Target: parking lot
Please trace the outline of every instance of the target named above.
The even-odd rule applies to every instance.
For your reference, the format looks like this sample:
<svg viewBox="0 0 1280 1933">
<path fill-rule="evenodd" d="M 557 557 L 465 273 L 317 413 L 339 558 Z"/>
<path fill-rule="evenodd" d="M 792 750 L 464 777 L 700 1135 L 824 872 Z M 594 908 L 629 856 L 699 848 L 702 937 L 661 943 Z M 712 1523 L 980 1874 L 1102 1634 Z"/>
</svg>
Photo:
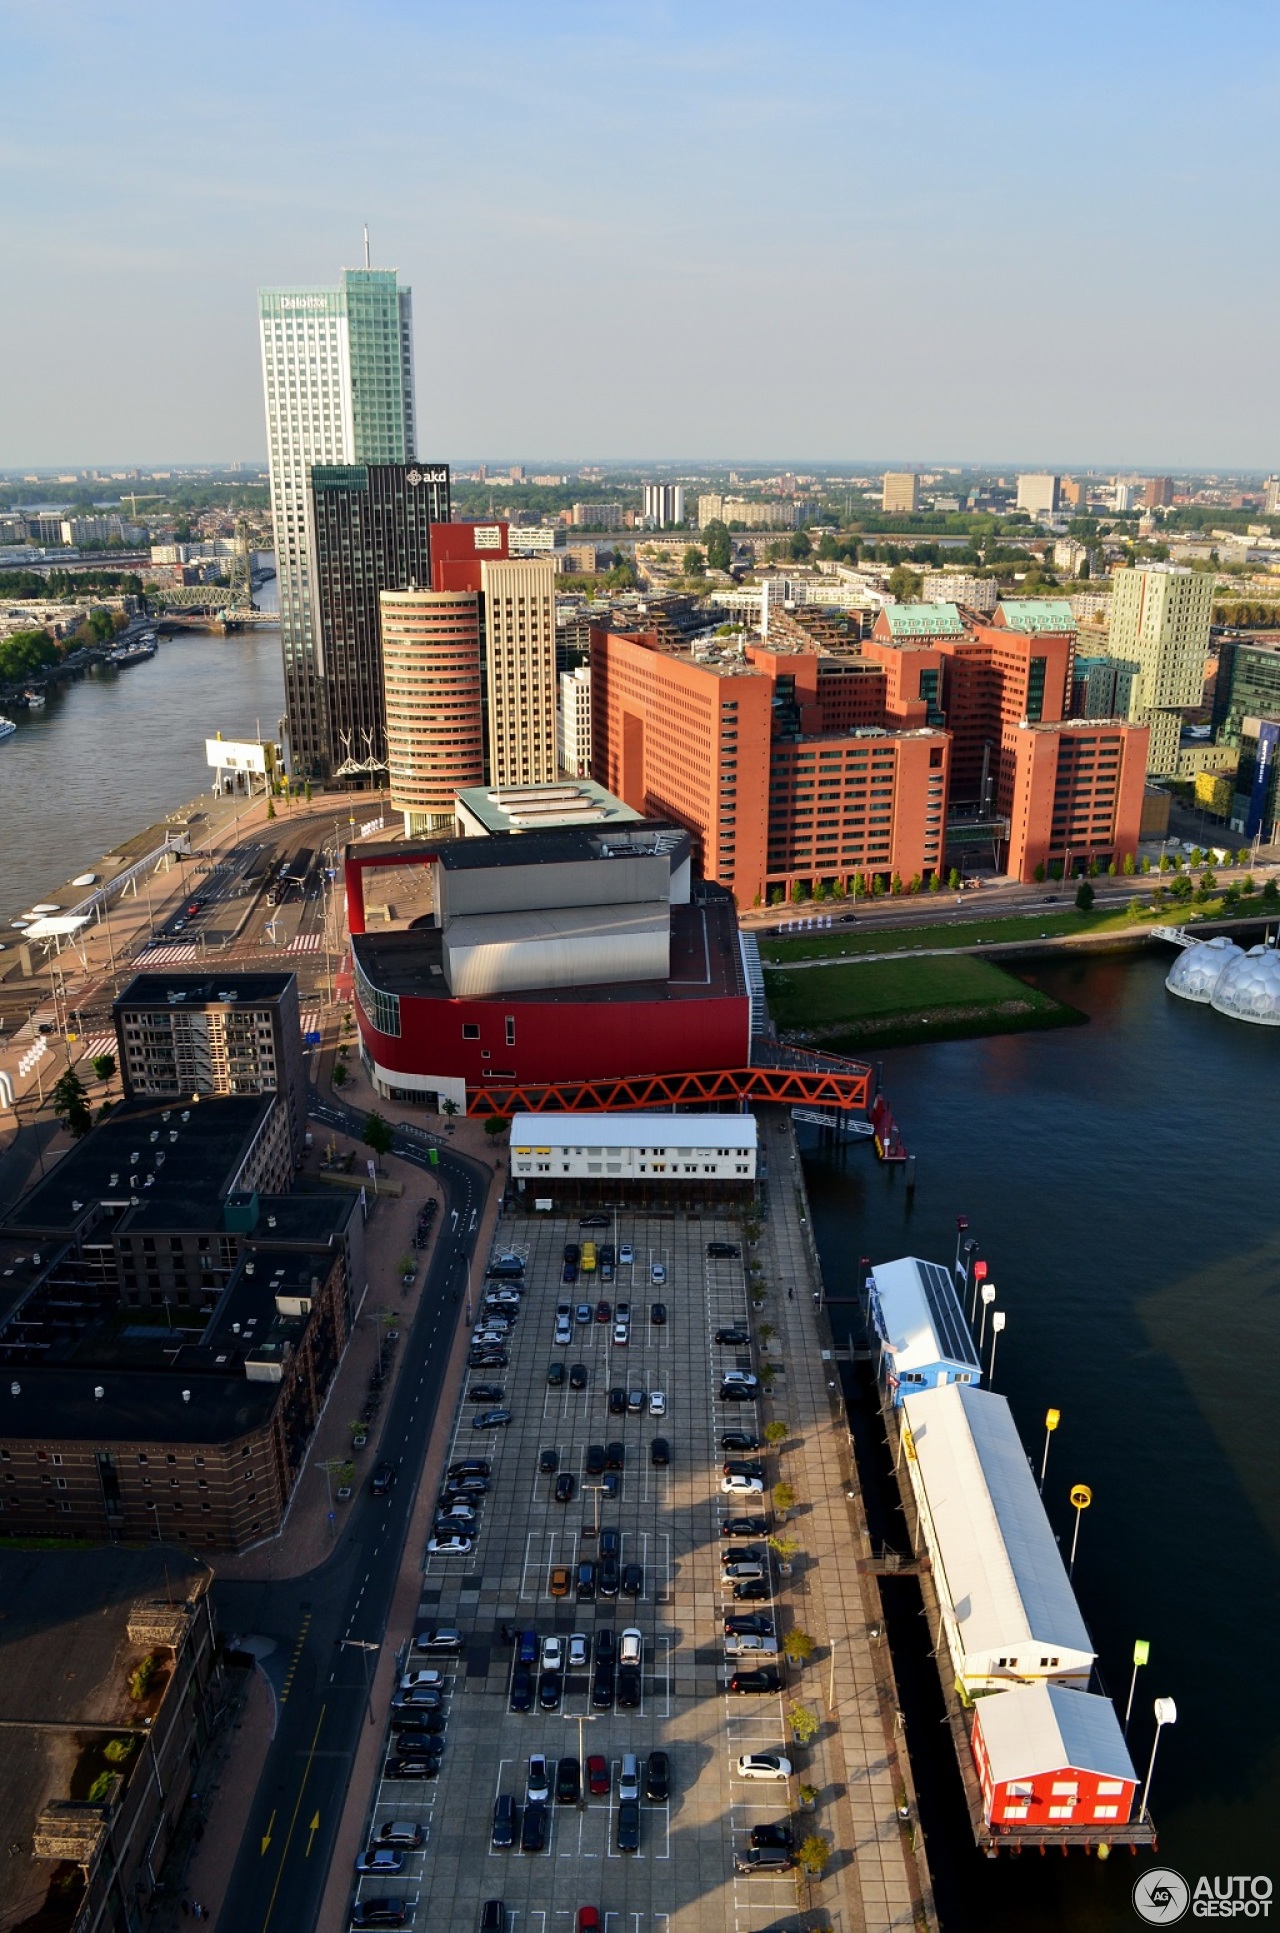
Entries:
<svg viewBox="0 0 1280 1933">
<path fill-rule="evenodd" d="M 709 1259 L 708 1242 L 742 1243 L 737 1224 L 727 1219 L 633 1215 L 594 1228 L 561 1218 L 506 1218 L 493 1251 L 526 1261 L 520 1312 L 504 1348 L 509 1364 L 475 1367 L 467 1378 L 446 1462 L 489 1461 L 488 1492 L 478 1496 L 470 1551 L 424 1555 L 418 1634 L 456 1626 L 461 1650 L 405 1657 L 405 1669 L 440 1669 L 439 1711 L 423 1711 L 428 1777 L 379 1779 L 368 1842 L 399 1821 L 422 1827 L 422 1846 L 403 1848 L 401 1871 L 360 1879 L 356 1898 L 399 1897 L 414 1903 L 414 1927 L 478 1928 L 484 1901 L 502 1899 L 507 1933 L 572 1928 L 579 1907 L 594 1906 L 612 1933 L 699 1926 L 747 1929 L 788 1923 L 796 1902 L 794 1874 L 735 1874 L 734 1855 L 748 1848 L 752 1829 L 787 1819 L 795 1800 L 795 1779 L 747 1780 L 736 1772 L 740 1754 L 786 1751 L 783 1694 L 730 1695 L 729 1672 L 785 1661 L 725 1656 L 724 1616 L 762 1613 L 780 1642 L 787 1624 L 773 1603 L 777 1566 L 765 1547 L 760 1598 L 736 1602 L 721 1573 L 722 1554 L 765 1545 L 775 1461 L 766 1451 L 723 1451 L 724 1431 L 760 1432 L 760 1405 L 717 1400 L 721 1371 L 755 1368 L 751 1345 L 714 1343 L 716 1329 L 750 1323 L 743 1259 Z M 628 1752 L 645 1762 L 655 1748 L 670 1755 L 670 1797 L 640 1798 L 638 1848 L 620 1851 L 619 1766 Z M 635 1252 L 610 1283 L 597 1272 L 563 1282 L 565 1244 L 589 1241 Z M 529 1803 L 529 1758 L 545 1755 L 550 1789 L 540 1849 L 519 1850 Z M 722 1466 L 728 1454 L 764 1459 L 765 1497 L 721 1495 Z M 639 1685 L 599 1663 L 601 1633 L 617 1642 L 632 1628 L 642 1636 Z M 543 1639 L 586 1637 L 590 1656 L 549 1683 L 541 1668 Z M 557 1762 L 605 1760 L 582 1799 L 556 1803 Z M 505 1793 L 515 1801 L 514 1847 L 492 1845 L 495 1800 Z M 742 1514 L 765 1521 L 751 1540 L 722 1538 L 721 1523 Z M 512 1412 L 507 1426 L 474 1429 L 472 1419 L 496 1403 Z M 519 1634 L 536 1633 L 537 1655 L 518 1682 Z M 570 1305 L 569 1342 L 555 1342 L 557 1309 Z M 659 1435 L 669 1442 L 670 1463 L 655 1466 L 650 1449 Z M 618 1303 L 631 1305 L 628 1338 L 617 1340 Z M 476 1317 L 486 1286 L 478 1257 L 472 1289 Z M 557 1478 L 573 1477 L 571 1498 L 556 1501 Z M 665 1414 L 650 1415 L 652 1392 L 665 1396 Z M 611 1304 L 609 1321 L 595 1319 L 600 1299 Z M 373 1722 L 386 1730 L 391 1714 L 375 1708 Z M 551 1364 L 564 1365 L 563 1381 L 547 1381 Z M 653 1303 L 665 1304 L 666 1322 L 651 1320 Z M 477 1385 L 502 1395 L 470 1401 Z"/>
</svg>

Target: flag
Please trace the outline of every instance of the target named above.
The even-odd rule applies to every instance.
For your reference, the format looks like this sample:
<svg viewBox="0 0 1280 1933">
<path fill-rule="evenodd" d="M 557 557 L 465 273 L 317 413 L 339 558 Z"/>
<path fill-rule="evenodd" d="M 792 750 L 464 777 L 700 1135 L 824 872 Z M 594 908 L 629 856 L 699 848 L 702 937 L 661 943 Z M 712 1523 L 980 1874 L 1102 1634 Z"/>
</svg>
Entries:
<svg viewBox="0 0 1280 1933">
<path fill-rule="evenodd" d="M 1136 1640 L 1133 1649 L 1133 1662 L 1135 1666 L 1144 1666 L 1148 1663 L 1150 1646 L 1147 1640 Z"/>
</svg>

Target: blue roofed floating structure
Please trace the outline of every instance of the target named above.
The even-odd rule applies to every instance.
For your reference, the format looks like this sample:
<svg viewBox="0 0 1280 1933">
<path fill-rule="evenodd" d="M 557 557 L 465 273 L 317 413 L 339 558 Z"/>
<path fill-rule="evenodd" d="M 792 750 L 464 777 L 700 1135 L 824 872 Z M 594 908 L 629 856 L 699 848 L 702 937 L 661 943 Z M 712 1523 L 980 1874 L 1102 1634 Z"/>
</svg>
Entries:
<svg viewBox="0 0 1280 1933">
<path fill-rule="evenodd" d="M 914 1256 L 875 1265 L 868 1287 L 871 1320 L 880 1344 L 879 1375 L 888 1398 L 896 1408 L 909 1393 L 953 1383 L 979 1384 L 981 1377 L 980 1363 L 952 1279 L 946 1267 Z"/>
</svg>

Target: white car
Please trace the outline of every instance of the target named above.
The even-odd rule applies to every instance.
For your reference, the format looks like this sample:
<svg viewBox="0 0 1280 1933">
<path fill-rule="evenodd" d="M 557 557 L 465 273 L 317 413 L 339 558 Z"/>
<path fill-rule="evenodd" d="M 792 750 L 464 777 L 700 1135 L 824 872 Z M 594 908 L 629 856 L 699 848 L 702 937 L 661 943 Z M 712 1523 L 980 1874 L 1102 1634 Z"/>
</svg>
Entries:
<svg viewBox="0 0 1280 1933">
<path fill-rule="evenodd" d="M 555 1344 L 568 1344 L 572 1338 L 572 1324 L 569 1316 L 561 1316 L 556 1319 L 554 1338 Z"/>
<path fill-rule="evenodd" d="M 775 1657 L 779 1651 L 778 1639 L 771 1637 L 765 1637 L 759 1634 L 727 1634 L 724 1641 L 724 1648 L 727 1656 L 736 1657 L 749 1655 Z"/>
<path fill-rule="evenodd" d="M 470 1536 L 455 1535 L 442 1537 L 433 1537 L 427 1544 L 428 1553 L 434 1555 L 460 1555 L 469 1554 L 473 1547 L 473 1540 Z"/>
<path fill-rule="evenodd" d="M 546 1802 L 550 1795 L 550 1780 L 547 1761 L 543 1754 L 533 1754 L 528 1760 L 527 1783 L 527 1799 L 534 1802 Z"/>
<path fill-rule="evenodd" d="M 634 1261 L 634 1254 L 632 1245 L 624 1242 L 619 1249 L 618 1259 L 619 1265 L 632 1265 Z"/>
<path fill-rule="evenodd" d="M 559 1636 L 547 1636 L 541 1641 L 540 1670 L 561 1672 L 564 1665 L 564 1651 L 563 1642 Z"/>
<path fill-rule="evenodd" d="M 721 1380 L 722 1387 L 736 1386 L 745 1388 L 754 1389 L 759 1387 L 758 1378 L 753 1374 L 739 1370 L 722 1371 Z"/>
<path fill-rule="evenodd" d="M 746 1495 L 757 1496 L 763 1494 L 764 1484 L 762 1478 L 737 1475 L 722 1477 L 720 1488 L 723 1495 Z"/>
<path fill-rule="evenodd" d="M 629 1321 L 615 1322 L 613 1329 L 613 1342 L 615 1346 L 629 1346 Z"/>
<path fill-rule="evenodd" d="M 436 1669 L 420 1669 L 403 1673 L 400 1680 L 400 1687 L 404 1690 L 415 1688 L 440 1688 L 444 1682 L 444 1674 Z"/>
<path fill-rule="evenodd" d="M 665 1266 L 661 1263 L 655 1261 L 651 1266 L 651 1280 L 656 1285 L 666 1284 L 667 1276 Z"/>
<path fill-rule="evenodd" d="M 667 1406 L 665 1392 L 659 1389 L 651 1391 L 649 1398 L 649 1416 L 654 1417 L 665 1417 Z"/>
<path fill-rule="evenodd" d="M 584 1633 L 571 1633 L 567 1642 L 567 1667 L 570 1671 L 584 1669 L 588 1666 L 590 1654 L 588 1639 Z"/>
<path fill-rule="evenodd" d="M 770 1780 L 789 1779 L 793 1770 L 791 1761 L 781 1753 L 742 1754 L 737 1761 L 737 1775 L 745 1779 Z"/>
<path fill-rule="evenodd" d="M 642 1633 L 638 1628 L 633 1627 L 622 1630 L 619 1642 L 619 1662 L 621 1666 L 640 1665 L 642 1657 Z"/>
</svg>

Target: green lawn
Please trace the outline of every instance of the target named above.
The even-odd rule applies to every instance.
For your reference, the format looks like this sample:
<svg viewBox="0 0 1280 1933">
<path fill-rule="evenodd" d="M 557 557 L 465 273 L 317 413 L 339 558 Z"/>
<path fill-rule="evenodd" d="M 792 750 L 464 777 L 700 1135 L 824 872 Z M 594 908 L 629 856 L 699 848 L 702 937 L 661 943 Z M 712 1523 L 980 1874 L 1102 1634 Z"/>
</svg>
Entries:
<svg viewBox="0 0 1280 1933">
<path fill-rule="evenodd" d="M 760 938 L 762 961 L 779 964 L 821 957 L 973 946 L 977 944 L 1131 930 L 1134 925 L 1126 909 L 1106 913 L 1082 914 L 1071 906 L 1030 914 L 983 920 L 944 915 L 939 911 L 938 922 L 894 928 L 870 923 L 814 931 L 794 938 Z M 1176 909 L 1168 906 L 1162 913 L 1148 916 L 1155 923 L 1175 917 Z"/>
<path fill-rule="evenodd" d="M 834 1051 L 856 1051 L 870 1044 L 956 1037 L 1068 1024 L 1080 1019 L 1075 1011 L 984 960 L 965 955 L 817 967 L 803 973 L 767 972 L 766 985 L 771 1012 L 783 1036 L 828 1047 Z"/>
</svg>

